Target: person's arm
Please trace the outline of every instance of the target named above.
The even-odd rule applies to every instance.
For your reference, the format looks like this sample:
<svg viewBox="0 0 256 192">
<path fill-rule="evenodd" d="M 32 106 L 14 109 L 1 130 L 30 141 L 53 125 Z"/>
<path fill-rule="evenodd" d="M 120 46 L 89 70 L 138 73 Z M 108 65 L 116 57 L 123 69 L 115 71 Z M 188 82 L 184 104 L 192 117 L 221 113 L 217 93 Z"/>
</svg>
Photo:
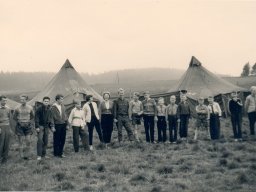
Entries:
<svg viewBox="0 0 256 192">
<path fill-rule="evenodd" d="M 217 111 L 218 109 L 219 117 L 223 116 L 222 115 L 222 112 L 219 104 L 217 103 L 216 102 Z"/>
<path fill-rule="evenodd" d="M 52 106 L 49 111 L 49 119 L 50 125 L 52 132 L 53 132 L 57 131 L 55 130 L 54 115 L 54 109 Z"/>
<path fill-rule="evenodd" d="M 116 99 L 113 103 L 113 115 L 115 120 L 117 120 L 117 103 Z"/>
<path fill-rule="evenodd" d="M 33 108 L 31 106 L 30 115 L 30 120 L 33 120 L 35 116 Z"/>
<path fill-rule="evenodd" d="M 13 120 L 17 122 L 18 120 L 18 116 L 19 112 L 17 108 L 14 110 L 13 116 Z"/>
<path fill-rule="evenodd" d="M 131 121 L 132 117 L 132 109 L 133 105 L 132 107 L 132 101 L 129 102 L 129 107 L 128 112 L 129 118 Z"/>
<path fill-rule="evenodd" d="M 39 131 L 38 128 L 39 130 L 39 126 L 40 112 L 40 108 L 42 107 L 39 107 L 35 112 L 35 127 L 37 131 Z"/>
<path fill-rule="evenodd" d="M 101 120 L 102 111 L 103 103 L 102 101 L 99 105 L 98 111 L 99 117 Z M 109 102 L 109 104 L 110 104 L 110 103 Z"/>
<path fill-rule="evenodd" d="M 243 105 L 241 99 L 238 99 L 237 104 L 242 107 Z"/>
<path fill-rule="evenodd" d="M 165 112 L 166 121 L 168 121 L 168 117 L 169 105 L 167 105 Z"/>
<path fill-rule="evenodd" d="M 231 105 L 231 100 L 229 100 L 228 105 L 227 111 L 230 116 L 231 114 L 231 110 L 232 112 Z"/>
<path fill-rule="evenodd" d="M 68 120 L 68 122 L 71 126 L 72 122 L 74 115 L 74 110 L 73 108 L 70 114 Z"/>
<path fill-rule="evenodd" d="M 248 112 L 249 104 L 249 97 L 246 97 L 245 104 L 244 108 L 245 106 L 245 112 L 247 113 Z"/>
<path fill-rule="evenodd" d="M 141 101 L 140 104 L 140 111 L 139 115 L 142 115 L 143 113 L 143 105 Z"/>
<path fill-rule="evenodd" d="M 208 121 L 210 118 L 210 112 L 208 106 L 206 106 L 207 116 Z"/>
</svg>

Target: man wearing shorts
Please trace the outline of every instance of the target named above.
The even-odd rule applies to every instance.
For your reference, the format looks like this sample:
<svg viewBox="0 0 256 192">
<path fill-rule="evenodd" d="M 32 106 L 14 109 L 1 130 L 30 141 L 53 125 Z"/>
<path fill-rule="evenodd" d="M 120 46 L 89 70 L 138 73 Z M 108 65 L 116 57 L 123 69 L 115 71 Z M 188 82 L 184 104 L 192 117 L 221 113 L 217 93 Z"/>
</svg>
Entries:
<svg viewBox="0 0 256 192">
<path fill-rule="evenodd" d="M 134 92 L 133 96 L 133 100 L 130 101 L 129 106 L 129 117 L 132 122 L 133 128 L 134 126 L 134 132 L 135 138 L 138 142 L 139 140 L 138 129 L 138 125 L 141 125 L 141 119 L 143 111 L 143 108 L 142 103 L 143 102 L 139 101 L 139 96 L 140 96 L 138 92 Z"/>
<path fill-rule="evenodd" d="M 32 106 L 31 106 L 27 104 L 28 96 L 26 95 L 21 95 L 20 98 L 21 105 L 19 105 L 15 108 L 14 113 L 13 119 L 15 120 L 17 124 L 16 127 L 16 133 L 18 137 L 19 145 L 19 149 L 20 157 L 24 159 L 24 160 L 28 160 L 29 158 L 30 144 L 31 140 L 31 136 L 33 132 L 33 125 L 32 121 L 34 117 L 34 112 Z M 22 146 L 25 144 L 25 147 Z"/>
</svg>

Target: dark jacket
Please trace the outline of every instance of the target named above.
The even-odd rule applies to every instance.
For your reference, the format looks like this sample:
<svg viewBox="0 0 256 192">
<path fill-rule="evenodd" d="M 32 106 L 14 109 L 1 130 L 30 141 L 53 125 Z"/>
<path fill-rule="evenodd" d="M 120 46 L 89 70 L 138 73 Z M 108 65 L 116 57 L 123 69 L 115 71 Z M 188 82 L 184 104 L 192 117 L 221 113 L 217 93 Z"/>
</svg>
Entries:
<svg viewBox="0 0 256 192">
<path fill-rule="evenodd" d="M 177 115 L 179 119 L 181 115 L 187 115 L 189 118 L 191 115 L 191 109 L 189 103 L 187 102 L 183 103 L 185 102 L 180 102 L 177 109 Z"/>
<path fill-rule="evenodd" d="M 50 116 L 50 121 L 52 125 L 57 124 L 63 124 L 67 123 L 67 119 L 68 119 L 66 114 L 66 110 L 64 105 L 61 105 L 61 109 L 62 113 L 60 116 L 60 113 L 58 109 L 55 104 L 53 104 L 50 110 L 51 111 Z"/>
<path fill-rule="evenodd" d="M 50 126 L 50 106 L 46 106 L 42 105 L 41 107 L 40 105 L 36 111 L 35 116 L 35 127 L 38 128 L 39 126 L 48 127 Z"/>
<path fill-rule="evenodd" d="M 237 103 L 236 101 L 232 100 L 230 100 L 229 103 L 229 110 L 232 116 L 233 115 L 241 115 L 242 113 L 242 106 Z"/>
<path fill-rule="evenodd" d="M 114 100 L 114 111 L 113 109 L 114 114 L 114 118 L 117 119 L 118 116 L 128 116 L 129 108 L 129 102 L 128 100 L 124 98 L 123 101 L 121 98 L 117 98 L 119 99 Z"/>
</svg>

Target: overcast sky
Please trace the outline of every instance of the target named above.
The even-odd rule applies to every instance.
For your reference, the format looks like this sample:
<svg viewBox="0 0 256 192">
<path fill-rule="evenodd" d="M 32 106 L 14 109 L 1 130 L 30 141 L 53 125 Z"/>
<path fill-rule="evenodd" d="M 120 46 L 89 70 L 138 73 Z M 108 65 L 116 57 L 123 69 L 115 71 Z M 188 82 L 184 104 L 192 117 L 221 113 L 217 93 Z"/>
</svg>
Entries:
<svg viewBox="0 0 256 192">
<path fill-rule="evenodd" d="M 233 75 L 240 75 L 243 65 L 248 61 L 253 65 L 256 61 L 256 1 L 205 1 L 139 0 L 0 0 L 0 69 L 4 71 L 46 71 L 57 72 L 68 57 L 77 70 L 81 72 L 98 73 L 118 69 L 152 67 L 164 67 L 186 69 L 192 55 L 196 56 L 206 68 L 214 72 Z"/>
</svg>

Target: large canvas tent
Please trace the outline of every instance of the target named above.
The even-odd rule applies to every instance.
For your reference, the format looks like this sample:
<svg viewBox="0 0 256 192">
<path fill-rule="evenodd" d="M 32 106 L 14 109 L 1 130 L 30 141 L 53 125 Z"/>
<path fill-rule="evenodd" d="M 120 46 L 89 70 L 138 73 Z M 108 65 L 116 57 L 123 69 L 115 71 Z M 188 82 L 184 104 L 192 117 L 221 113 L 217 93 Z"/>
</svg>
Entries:
<svg viewBox="0 0 256 192">
<path fill-rule="evenodd" d="M 31 105 L 37 105 L 38 102 L 42 102 L 43 97 L 46 96 L 50 97 L 52 102 L 56 101 L 55 100 L 55 96 L 58 94 L 62 94 L 64 97 L 64 105 L 68 107 L 69 108 L 73 107 L 74 100 L 78 100 L 83 101 L 85 100 L 85 95 L 93 95 L 94 99 L 101 102 L 102 98 L 94 89 L 90 87 L 80 75 L 74 68 L 68 59 L 67 59 L 59 71 L 46 86 L 43 90 L 36 95 L 29 103 Z"/>
<path fill-rule="evenodd" d="M 214 96 L 215 98 L 220 104 L 224 114 L 227 114 L 227 105 L 229 98 L 229 94 L 234 91 L 239 92 L 247 91 L 243 88 L 242 88 L 231 83 L 216 75 L 205 68 L 198 59 L 192 56 L 188 69 L 175 86 L 170 89 L 167 93 L 153 95 L 151 96 L 156 98 L 160 96 L 164 97 L 167 103 L 170 95 L 174 95 L 179 96 L 180 91 L 185 90 L 187 91 L 187 96 L 191 105 L 195 106 L 199 97 L 207 98 L 209 96 Z"/>
</svg>

